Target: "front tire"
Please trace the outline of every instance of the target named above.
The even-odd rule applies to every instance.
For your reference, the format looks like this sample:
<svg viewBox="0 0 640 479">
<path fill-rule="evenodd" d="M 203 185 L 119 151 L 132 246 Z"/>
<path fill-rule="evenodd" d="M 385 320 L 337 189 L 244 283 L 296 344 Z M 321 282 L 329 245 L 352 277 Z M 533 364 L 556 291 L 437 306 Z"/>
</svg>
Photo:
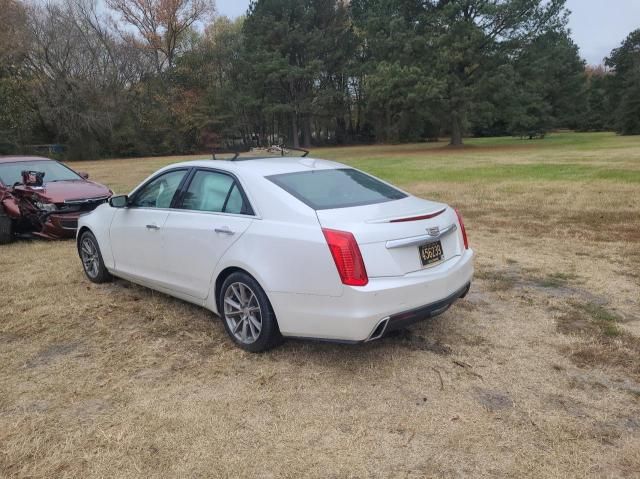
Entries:
<svg viewBox="0 0 640 479">
<path fill-rule="evenodd" d="M 112 280 L 112 276 L 105 267 L 97 240 L 93 234 L 89 231 L 84 231 L 81 236 L 78 244 L 79 254 L 82 261 L 83 267 L 85 274 L 90 281 L 98 284 L 107 282 Z"/>
<path fill-rule="evenodd" d="M 243 272 L 237 272 L 228 276 L 222 285 L 219 295 L 219 312 L 224 324 L 225 330 L 236 345 L 249 352 L 262 352 L 277 346 L 282 340 L 275 315 L 266 294 L 254 278 Z"/>
<path fill-rule="evenodd" d="M 13 232 L 13 223 L 12 219 L 5 214 L 2 210 L 2 206 L 0 204 L 0 245 L 12 243 L 14 235 Z"/>
</svg>

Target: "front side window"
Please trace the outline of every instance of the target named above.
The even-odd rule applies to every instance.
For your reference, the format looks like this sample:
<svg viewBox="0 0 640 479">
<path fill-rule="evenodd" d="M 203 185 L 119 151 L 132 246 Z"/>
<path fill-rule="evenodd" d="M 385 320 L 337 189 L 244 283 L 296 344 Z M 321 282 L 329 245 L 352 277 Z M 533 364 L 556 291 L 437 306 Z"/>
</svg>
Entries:
<svg viewBox="0 0 640 479">
<path fill-rule="evenodd" d="M 211 171 L 199 170 L 194 175 L 184 195 L 182 202 L 182 208 L 189 210 L 209 212 L 241 214 L 246 213 L 246 211 L 244 199 L 234 178 L 229 175 L 223 173 Z"/>
<path fill-rule="evenodd" d="M 401 191 L 371 176 L 351 168 L 314 170 L 274 175 L 266 178 L 315 210 L 332 209 L 367 205 L 386 202 L 405 198 L 407 195 Z"/>
<path fill-rule="evenodd" d="M 170 208 L 174 196 L 188 170 L 178 170 L 165 173 L 151 181 L 140 190 L 134 197 L 130 206 L 136 207 L 157 208 Z"/>
</svg>

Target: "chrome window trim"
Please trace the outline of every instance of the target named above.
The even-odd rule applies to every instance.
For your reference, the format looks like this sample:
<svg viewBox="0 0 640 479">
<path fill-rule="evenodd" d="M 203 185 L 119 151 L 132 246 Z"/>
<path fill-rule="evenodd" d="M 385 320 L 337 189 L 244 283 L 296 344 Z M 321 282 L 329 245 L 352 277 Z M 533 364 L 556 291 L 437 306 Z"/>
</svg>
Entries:
<svg viewBox="0 0 640 479">
<path fill-rule="evenodd" d="M 236 213 L 217 212 L 198 210 L 192 210 L 178 207 L 173 210 L 196 213 L 203 213 L 236 217 L 251 218 L 258 218 L 256 210 L 250 200 L 240 179 L 233 173 L 227 170 L 209 167 L 195 166 L 192 174 L 184 188 L 185 193 L 186 192 L 193 178 L 198 171 L 202 171 L 223 174 L 231 177 L 237 186 L 244 200 L 247 204 L 252 213 L 248 214 Z"/>
</svg>

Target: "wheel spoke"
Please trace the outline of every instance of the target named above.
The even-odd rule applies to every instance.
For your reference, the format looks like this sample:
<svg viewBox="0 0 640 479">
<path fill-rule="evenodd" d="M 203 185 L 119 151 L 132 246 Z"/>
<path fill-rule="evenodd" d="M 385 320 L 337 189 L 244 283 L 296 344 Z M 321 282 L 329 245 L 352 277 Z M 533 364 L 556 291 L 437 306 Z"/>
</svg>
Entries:
<svg viewBox="0 0 640 479">
<path fill-rule="evenodd" d="M 251 336 L 254 341 L 257 339 L 259 332 L 260 331 L 257 331 L 253 323 L 249 321 L 248 323 L 249 325 L 249 331 L 251 334 Z"/>
<path fill-rule="evenodd" d="M 247 335 L 248 323 L 245 319 L 245 321 L 243 321 L 242 332 L 241 331 L 243 341 L 246 342 L 247 342 L 248 338 Z"/>
<path fill-rule="evenodd" d="M 245 321 L 241 319 L 235 323 L 235 326 L 231 329 L 233 329 L 233 333 L 236 334 L 240 328 L 240 327 Z"/>
<path fill-rule="evenodd" d="M 241 311 L 242 309 L 241 305 L 238 303 L 234 301 L 229 297 L 228 297 L 226 298 L 225 298 L 224 302 L 232 307 L 238 311 Z"/>
<path fill-rule="evenodd" d="M 235 295 L 236 300 L 240 306 L 242 303 L 242 297 L 239 288 L 237 284 L 234 284 L 230 286 L 233 294 L 234 297 Z"/>
<path fill-rule="evenodd" d="M 258 332 L 261 330 L 261 322 L 258 321 L 254 316 L 250 315 L 249 317 L 248 315 L 248 319 L 252 325 L 256 328 Z"/>
<path fill-rule="evenodd" d="M 246 292 L 246 288 L 243 284 L 239 284 L 238 286 L 240 293 L 240 301 L 243 306 L 243 307 L 247 305 Z"/>
</svg>

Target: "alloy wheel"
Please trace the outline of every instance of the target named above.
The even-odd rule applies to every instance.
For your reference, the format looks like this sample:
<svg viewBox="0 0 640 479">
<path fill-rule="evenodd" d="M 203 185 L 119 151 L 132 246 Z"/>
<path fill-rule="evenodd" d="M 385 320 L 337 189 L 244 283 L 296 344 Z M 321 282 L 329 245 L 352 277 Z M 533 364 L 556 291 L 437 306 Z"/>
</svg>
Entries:
<svg viewBox="0 0 640 479">
<path fill-rule="evenodd" d="M 251 344 L 258 340 L 262 329 L 262 312 L 256 295 L 252 289 L 244 283 L 237 282 L 229 285 L 225 291 L 223 303 L 224 305 L 224 316 L 229 329 L 237 340 L 244 344 Z"/>
<path fill-rule="evenodd" d="M 93 240 L 89 237 L 85 237 L 81 243 L 80 253 L 84 268 L 86 272 L 92 279 L 98 277 L 100 264 L 98 250 Z"/>
</svg>

